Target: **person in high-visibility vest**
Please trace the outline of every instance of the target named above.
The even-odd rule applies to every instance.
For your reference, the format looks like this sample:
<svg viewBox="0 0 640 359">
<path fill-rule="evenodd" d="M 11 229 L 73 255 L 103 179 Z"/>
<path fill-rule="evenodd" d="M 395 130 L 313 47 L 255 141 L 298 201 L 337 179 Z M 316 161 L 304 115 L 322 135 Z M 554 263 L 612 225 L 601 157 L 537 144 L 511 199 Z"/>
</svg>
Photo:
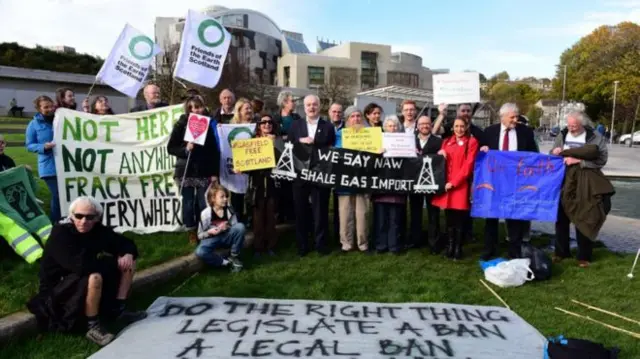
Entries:
<svg viewBox="0 0 640 359">
<path fill-rule="evenodd" d="M 0 172 L 0 234 L 16 253 L 22 257 L 29 263 L 33 263 L 41 257 L 43 252 L 42 246 L 46 243 L 52 228 L 51 224 L 47 216 L 37 202 L 34 194 L 35 180 L 30 172 L 23 165 Z M 40 241 L 33 237 L 34 233 Z"/>
</svg>

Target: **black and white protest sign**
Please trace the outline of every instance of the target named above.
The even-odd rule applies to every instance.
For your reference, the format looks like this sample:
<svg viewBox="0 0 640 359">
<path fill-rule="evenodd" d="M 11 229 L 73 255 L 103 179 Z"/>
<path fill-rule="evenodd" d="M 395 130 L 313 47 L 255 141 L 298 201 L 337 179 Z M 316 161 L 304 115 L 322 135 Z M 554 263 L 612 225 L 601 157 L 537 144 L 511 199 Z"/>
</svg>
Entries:
<svg viewBox="0 0 640 359">
<path fill-rule="evenodd" d="M 377 154 L 338 148 L 316 148 L 307 145 L 275 142 L 277 165 L 272 172 L 272 176 L 279 179 L 308 181 L 321 186 L 356 189 L 369 192 L 406 194 L 411 193 L 426 193 L 435 194 L 444 192 L 444 187 L 446 180 L 445 160 L 443 156 L 437 155 L 430 155 L 414 158 L 392 158 Z"/>
<path fill-rule="evenodd" d="M 91 359 L 214 358 L 339 358 L 352 359 L 405 358 L 494 359 L 498 358 L 521 359 L 542 359 L 545 339 L 538 331 L 507 308 L 435 303 L 409 303 L 405 304 L 233 298 L 180 298 L 160 297 L 148 309 L 149 317 L 126 328 L 115 341 L 92 356 Z"/>
</svg>

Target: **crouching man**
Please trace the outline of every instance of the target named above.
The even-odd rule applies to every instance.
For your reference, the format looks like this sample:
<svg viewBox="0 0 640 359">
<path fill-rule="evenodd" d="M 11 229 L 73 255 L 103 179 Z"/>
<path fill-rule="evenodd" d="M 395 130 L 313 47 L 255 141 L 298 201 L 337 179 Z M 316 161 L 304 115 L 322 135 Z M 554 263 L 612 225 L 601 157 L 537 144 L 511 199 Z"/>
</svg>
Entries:
<svg viewBox="0 0 640 359">
<path fill-rule="evenodd" d="M 138 252 L 134 242 L 101 223 L 102 207 L 93 197 L 79 197 L 71 203 L 69 210 L 70 216 L 54 226 L 45 247 L 39 274 L 40 284 L 39 293 L 28 302 L 27 307 L 36 317 L 40 330 L 47 331 L 67 332 L 86 329 L 86 337 L 102 347 L 112 341 L 114 336 L 103 328 L 100 319 L 115 319 L 130 323 L 146 318 L 146 312 L 130 312 L 125 310 L 125 304 L 133 279 Z"/>
<path fill-rule="evenodd" d="M 228 204 L 228 193 L 226 189 L 220 185 L 214 183 L 208 189 L 206 195 L 206 199 L 208 207 L 202 211 L 198 232 L 199 244 L 195 251 L 195 255 L 208 265 L 216 267 L 222 266 L 231 268 L 231 271 L 238 272 L 242 270 L 243 266 L 239 258 L 240 252 L 243 247 L 246 229 L 243 223 L 239 222 L 236 215 Z M 223 248 L 230 248 L 230 256 L 226 258 L 221 257 L 216 251 Z"/>
</svg>

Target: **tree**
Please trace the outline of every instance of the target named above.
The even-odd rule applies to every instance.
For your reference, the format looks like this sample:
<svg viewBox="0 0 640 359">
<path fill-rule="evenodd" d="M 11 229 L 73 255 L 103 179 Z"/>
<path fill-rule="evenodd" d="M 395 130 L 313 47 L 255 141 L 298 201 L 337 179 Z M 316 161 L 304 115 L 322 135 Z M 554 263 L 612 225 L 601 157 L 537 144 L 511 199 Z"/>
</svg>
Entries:
<svg viewBox="0 0 640 359">
<path fill-rule="evenodd" d="M 526 114 L 526 116 L 529 120 L 529 125 L 534 128 L 536 128 L 540 126 L 540 121 L 544 113 L 542 109 L 538 107 L 534 106 L 532 106 Z"/>
<path fill-rule="evenodd" d="M 626 133 L 640 99 L 640 26 L 630 22 L 623 22 L 615 26 L 602 26 L 580 40 L 570 48 L 562 53 L 553 84 L 553 91 L 559 98 L 562 93 L 564 70 L 566 65 L 566 98 L 584 103 L 590 117 L 594 119 L 611 119 L 614 80 L 619 82 L 616 99 L 616 127 Z"/>
<path fill-rule="evenodd" d="M 86 74 L 94 75 L 98 73 L 103 63 L 103 59 L 86 54 L 64 53 L 51 50 L 41 47 L 33 49 L 21 46 L 15 43 L 0 43 L 0 65 L 63 72 Z"/>
<path fill-rule="evenodd" d="M 479 73 L 479 82 L 481 83 L 485 83 L 487 82 L 487 78 L 486 77 L 483 73 Z"/>
<path fill-rule="evenodd" d="M 522 114 L 527 113 L 532 106 L 540 99 L 540 93 L 532 88 L 528 84 L 520 83 L 500 82 L 492 86 L 487 94 L 487 98 L 495 103 L 496 107 L 498 108 L 504 104 L 509 102 L 517 104 Z"/>
<path fill-rule="evenodd" d="M 351 71 L 346 71 L 352 69 L 337 69 L 333 68 L 330 77 L 329 82 L 321 86 L 318 91 L 321 102 L 321 108 L 322 112 L 327 112 L 331 103 L 339 103 L 345 105 L 351 103 L 354 93 L 353 83 L 357 83 L 357 71 L 355 74 Z"/>
</svg>

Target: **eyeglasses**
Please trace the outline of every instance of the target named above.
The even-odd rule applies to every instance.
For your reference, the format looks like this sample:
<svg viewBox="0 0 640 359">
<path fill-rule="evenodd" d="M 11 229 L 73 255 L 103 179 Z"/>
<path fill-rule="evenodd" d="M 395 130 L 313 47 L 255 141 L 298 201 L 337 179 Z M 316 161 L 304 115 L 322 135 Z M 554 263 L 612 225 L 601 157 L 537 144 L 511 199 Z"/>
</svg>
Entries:
<svg viewBox="0 0 640 359">
<path fill-rule="evenodd" d="M 86 214 L 74 213 L 73 215 L 77 220 L 81 220 L 86 218 L 89 221 L 95 220 L 98 217 L 97 214 Z"/>
<path fill-rule="evenodd" d="M 274 122 L 272 121 L 262 121 L 261 120 L 260 125 L 273 125 Z"/>
</svg>

